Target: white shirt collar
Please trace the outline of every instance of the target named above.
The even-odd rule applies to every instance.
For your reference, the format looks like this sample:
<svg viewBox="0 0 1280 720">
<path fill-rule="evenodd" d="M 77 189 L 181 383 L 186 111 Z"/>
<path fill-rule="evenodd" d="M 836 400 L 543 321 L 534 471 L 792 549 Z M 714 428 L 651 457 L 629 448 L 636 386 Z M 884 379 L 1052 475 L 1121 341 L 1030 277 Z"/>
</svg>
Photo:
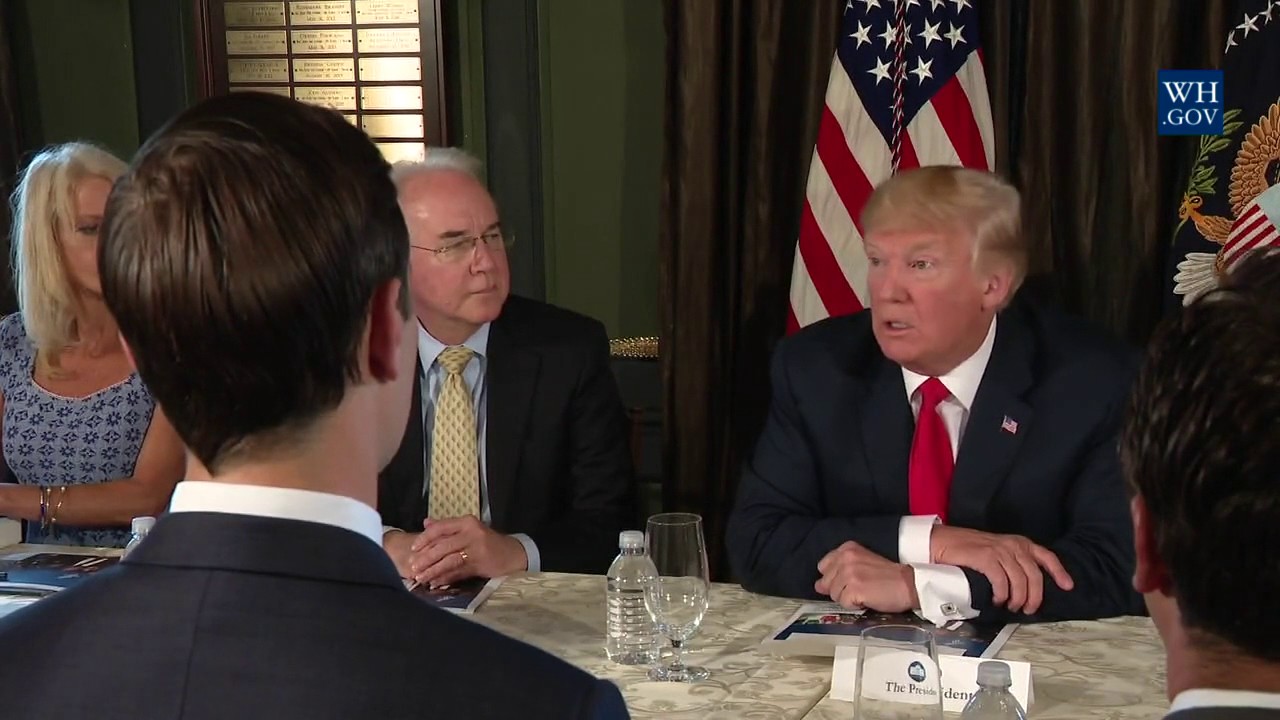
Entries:
<svg viewBox="0 0 1280 720">
<path fill-rule="evenodd" d="M 1280 693 L 1202 688 L 1181 691 L 1173 700 L 1170 709 L 1170 713 L 1191 708 L 1212 707 L 1234 707 L 1280 709 Z"/>
<path fill-rule="evenodd" d="M 206 481 L 182 481 L 175 486 L 168 512 L 214 512 L 313 522 L 342 528 L 363 535 L 381 547 L 382 531 L 381 518 L 373 508 L 352 498 L 328 493 L 299 489 L 244 485 Z"/>
<path fill-rule="evenodd" d="M 448 346 L 433 337 L 419 321 L 418 342 L 419 356 L 424 369 L 429 370 L 435 362 L 438 357 Z M 475 333 L 462 344 L 472 350 L 475 355 L 481 358 L 486 356 L 491 323 L 485 323 L 478 328 Z"/>
<path fill-rule="evenodd" d="M 987 365 L 993 350 L 996 330 L 996 318 L 993 317 L 986 337 L 976 352 L 949 372 L 939 378 L 952 395 L 967 411 L 971 409 Z M 902 371 L 907 397 L 910 402 L 917 389 L 929 378 L 902 367 Z"/>
</svg>

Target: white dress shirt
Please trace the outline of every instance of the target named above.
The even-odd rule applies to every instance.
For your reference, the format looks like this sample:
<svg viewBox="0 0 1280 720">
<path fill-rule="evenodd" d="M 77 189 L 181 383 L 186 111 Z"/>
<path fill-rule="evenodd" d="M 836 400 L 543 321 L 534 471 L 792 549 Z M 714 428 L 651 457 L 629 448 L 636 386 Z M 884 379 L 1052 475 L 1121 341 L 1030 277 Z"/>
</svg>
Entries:
<svg viewBox="0 0 1280 720">
<path fill-rule="evenodd" d="M 352 498 L 328 493 L 300 489 L 245 485 L 217 482 L 188 480 L 177 484 L 171 498 L 168 512 L 214 512 L 320 523 L 349 530 L 367 538 L 380 547 L 382 533 L 379 513 L 371 507 Z"/>
<path fill-rule="evenodd" d="M 491 324 L 486 323 L 462 344 L 474 353 L 462 372 L 463 379 L 471 393 L 477 436 L 476 444 L 480 490 L 480 520 L 487 525 L 491 524 L 492 520 L 487 483 L 487 386 L 486 382 L 487 362 L 487 346 Z M 420 368 L 424 374 L 422 388 L 422 403 L 424 463 L 424 497 L 431 491 L 429 473 L 435 409 L 445 372 L 436 361 L 447 346 L 432 336 L 419 323 L 418 338 Z M 527 534 L 517 533 L 512 535 L 523 546 L 527 559 L 529 572 L 538 572 L 540 568 L 540 553 L 534 541 Z"/>
<path fill-rule="evenodd" d="M 1220 707 L 1251 708 L 1280 710 L 1280 693 L 1252 691 L 1197 688 L 1182 691 L 1175 696 L 1170 708 L 1170 713 L 1193 708 Z"/>
<path fill-rule="evenodd" d="M 899 530 L 899 561 L 913 567 L 916 591 L 920 602 L 919 615 L 939 626 L 953 621 L 977 617 L 978 612 L 974 609 L 967 579 L 962 569 L 952 565 L 933 564 L 930 547 L 932 526 L 941 521 L 937 515 L 903 516 Z M 938 378 L 950 392 L 950 396 L 939 403 L 937 410 L 945 425 L 952 450 L 953 460 L 957 457 L 972 406 L 992 352 L 997 321 L 993 318 L 986 337 L 976 352 L 948 373 Z M 928 378 L 903 367 L 902 371 L 905 388 L 914 415 L 918 416 L 922 401 L 919 389 Z"/>
</svg>

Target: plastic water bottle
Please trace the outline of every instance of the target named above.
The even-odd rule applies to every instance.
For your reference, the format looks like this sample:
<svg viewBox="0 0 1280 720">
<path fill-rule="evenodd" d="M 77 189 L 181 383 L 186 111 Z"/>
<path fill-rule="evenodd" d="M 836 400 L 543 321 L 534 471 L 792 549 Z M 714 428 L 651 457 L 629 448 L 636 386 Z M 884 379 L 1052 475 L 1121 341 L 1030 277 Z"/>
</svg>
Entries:
<svg viewBox="0 0 1280 720">
<path fill-rule="evenodd" d="M 639 531 L 623 531 L 619 537 L 620 553 L 608 570 L 606 595 L 607 609 L 606 652 L 609 659 L 617 663 L 629 665 L 643 665 L 656 663 L 659 658 L 658 634 L 644 603 L 644 584 L 648 579 L 656 576 L 656 568 L 645 552 L 645 535 Z"/>
<path fill-rule="evenodd" d="M 980 663 L 977 674 L 978 691 L 967 703 L 961 715 L 962 720 L 1025 720 L 1026 716 L 1024 710 L 1010 691 L 1011 683 L 1010 667 L 1005 663 L 996 661 L 985 661 Z"/>
<path fill-rule="evenodd" d="M 133 518 L 131 525 L 131 537 L 124 550 L 122 557 L 127 557 L 144 539 L 156 522 L 155 518 L 150 516 L 142 516 Z"/>
</svg>

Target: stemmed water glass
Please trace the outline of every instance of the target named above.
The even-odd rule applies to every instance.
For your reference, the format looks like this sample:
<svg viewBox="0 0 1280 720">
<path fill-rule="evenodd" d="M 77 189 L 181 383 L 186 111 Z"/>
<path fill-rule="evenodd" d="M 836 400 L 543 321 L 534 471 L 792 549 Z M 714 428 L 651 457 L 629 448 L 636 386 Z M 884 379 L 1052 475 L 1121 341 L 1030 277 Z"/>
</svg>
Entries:
<svg viewBox="0 0 1280 720">
<path fill-rule="evenodd" d="M 686 665 L 684 661 L 684 644 L 698 629 L 709 606 L 710 585 L 707 553 L 700 515 L 687 513 L 664 513 L 649 517 L 646 530 L 646 547 L 658 574 L 645 583 L 645 605 L 659 632 L 671 641 L 673 649 L 672 664 L 656 666 L 649 671 L 649 678 L 656 681 L 695 682 L 706 679 L 710 673 L 706 668 Z"/>
</svg>

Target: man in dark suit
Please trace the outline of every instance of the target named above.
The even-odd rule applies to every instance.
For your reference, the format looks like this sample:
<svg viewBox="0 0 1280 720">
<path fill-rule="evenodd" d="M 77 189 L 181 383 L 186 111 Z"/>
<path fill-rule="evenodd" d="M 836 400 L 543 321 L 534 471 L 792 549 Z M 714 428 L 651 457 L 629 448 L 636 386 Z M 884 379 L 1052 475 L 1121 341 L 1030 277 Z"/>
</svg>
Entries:
<svg viewBox="0 0 1280 720">
<path fill-rule="evenodd" d="M 513 238 L 502 228 L 496 205 L 479 178 L 479 163 L 457 149 L 432 148 L 422 163 L 396 165 L 395 178 L 410 234 L 414 308 L 421 368 L 412 387 L 412 408 L 399 451 L 380 479 L 379 506 L 386 529 L 384 546 L 403 575 L 429 585 L 447 584 L 469 576 L 495 577 L 526 570 L 604 573 L 618 550 L 618 535 L 633 519 L 635 494 L 625 415 L 609 362 L 607 337 L 600 322 L 553 306 L 509 294 L 510 280 L 506 249 Z"/>
<path fill-rule="evenodd" d="M 1167 650 L 1167 692 L 1172 701 L 1170 720 L 1280 720 L 1280 620 L 1273 602 L 1280 593 L 1280 566 L 1274 553 L 1280 545 L 1280 341 L 1280 250 L 1255 250 L 1234 266 L 1222 285 L 1164 322 L 1153 337 L 1133 392 L 1123 434 L 1122 461 L 1130 492 L 1136 551 L 1135 588 L 1142 593 Z M 1254 227 L 1256 237 L 1275 232 L 1273 219 L 1265 219 L 1265 227 Z"/>
<path fill-rule="evenodd" d="M 1131 536 L 1116 448 L 1121 408 L 1133 367 L 1125 349 L 1057 314 L 1011 298 L 1025 273 L 1026 255 L 1019 231 L 1019 201 L 1016 190 L 990 172 L 931 166 L 897 175 L 876 190 L 863 215 L 871 310 L 819 322 L 780 342 L 773 361 L 771 406 L 766 425 L 744 473 L 728 530 L 729 557 L 745 588 L 761 592 L 799 597 L 821 597 L 887 612 L 915 611 L 938 624 L 960 619 L 1089 618 L 1126 613 L 1138 603 L 1127 582 L 1132 569 Z"/>
<path fill-rule="evenodd" d="M 0 622 L 0 645 L 17 653 L 0 671 L 4 718 L 54 720 L 86 718 L 364 718 L 466 717 L 623 718 L 627 713 L 616 688 L 533 648 L 426 604 L 408 592 L 380 545 L 376 476 L 395 450 L 406 416 L 415 360 L 414 328 L 407 290 L 408 240 L 387 164 L 366 136 L 330 110 L 262 93 L 237 93 L 205 101 L 177 117 L 144 146 L 109 198 L 100 253 L 103 294 L 142 377 L 188 447 L 188 480 L 178 485 L 168 513 L 123 563 Z"/>
</svg>

